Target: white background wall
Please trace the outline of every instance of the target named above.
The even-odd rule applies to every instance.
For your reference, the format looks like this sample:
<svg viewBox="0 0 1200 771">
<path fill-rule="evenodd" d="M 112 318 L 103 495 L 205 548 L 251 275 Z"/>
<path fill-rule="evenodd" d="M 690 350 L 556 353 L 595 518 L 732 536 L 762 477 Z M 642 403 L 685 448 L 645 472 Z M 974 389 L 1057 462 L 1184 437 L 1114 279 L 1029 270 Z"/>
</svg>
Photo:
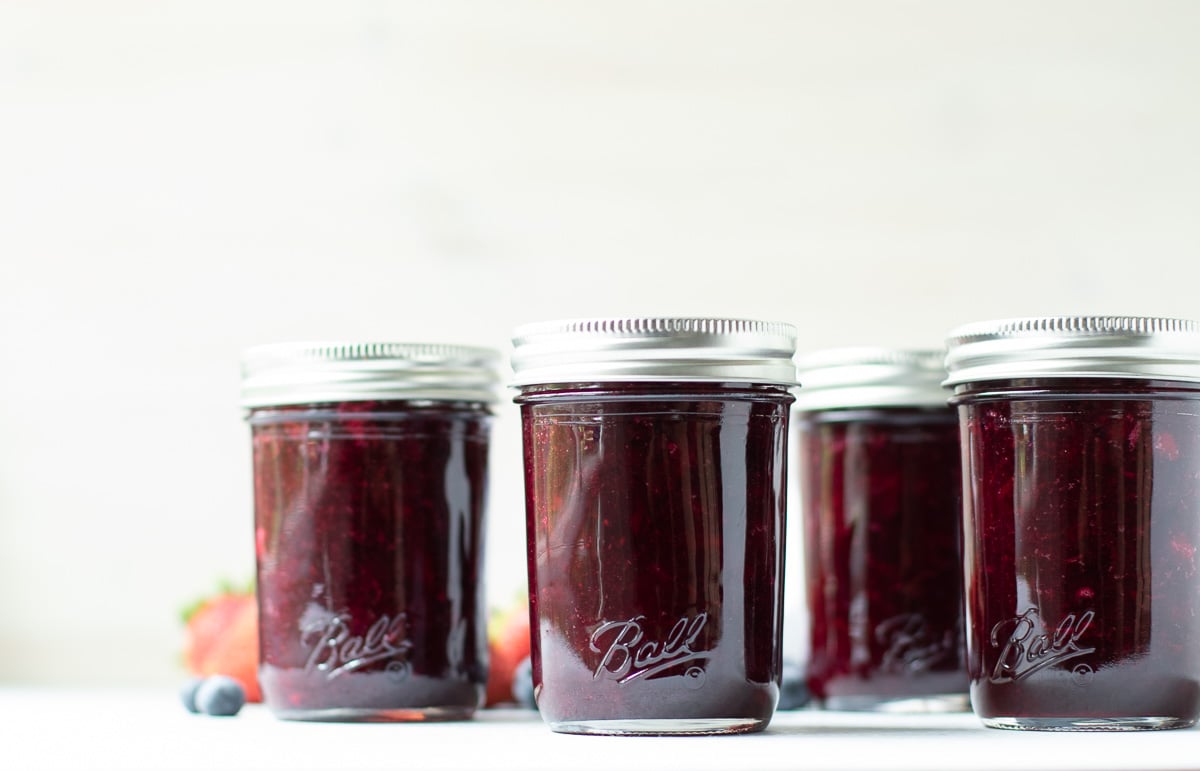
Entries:
<svg viewBox="0 0 1200 771">
<path fill-rule="evenodd" d="M 0 681 L 168 683 L 177 677 L 178 608 L 223 577 L 249 579 L 253 569 L 248 435 L 237 406 L 239 351 L 253 343 L 306 338 L 466 341 L 505 348 L 513 324 L 563 316 L 639 314 L 733 315 L 790 321 L 800 326 L 802 350 L 849 343 L 936 346 L 951 325 L 987 317 L 1083 311 L 1198 316 L 1200 229 L 1200 4 L 1187 2 L 533 2 L 47 0 L 0 3 Z M 523 584 L 523 510 L 516 410 L 506 405 L 495 432 L 489 576 L 492 597 L 503 603 Z"/>
</svg>

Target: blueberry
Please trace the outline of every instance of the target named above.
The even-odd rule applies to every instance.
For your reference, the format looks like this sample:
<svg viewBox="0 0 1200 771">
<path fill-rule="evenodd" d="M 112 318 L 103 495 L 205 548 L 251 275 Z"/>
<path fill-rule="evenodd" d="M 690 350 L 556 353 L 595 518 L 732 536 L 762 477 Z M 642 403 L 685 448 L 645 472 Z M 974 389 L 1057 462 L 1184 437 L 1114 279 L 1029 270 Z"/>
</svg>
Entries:
<svg viewBox="0 0 1200 771">
<path fill-rule="evenodd" d="M 513 677 L 512 694 L 516 702 L 521 706 L 532 709 L 537 708 L 534 696 L 534 689 L 531 659 L 527 656 L 514 668 Z"/>
<path fill-rule="evenodd" d="M 204 680 L 198 676 L 187 680 L 181 688 L 179 693 L 182 703 L 189 712 L 194 713 L 198 713 L 199 711 L 196 705 L 196 692 Z"/>
<path fill-rule="evenodd" d="M 794 661 L 785 660 L 782 667 L 780 696 L 778 706 L 778 710 L 792 710 L 802 708 L 809 703 L 811 695 L 806 685 L 804 669 L 800 664 Z"/>
<path fill-rule="evenodd" d="M 237 714 L 245 702 L 245 693 L 240 683 L 232 678 L 222 675 L 214 675 L 204 680 L 197 689 L 195 695 L 195 706 L 199 712 L 213 716 L 232 716 Z"/>
</svg>

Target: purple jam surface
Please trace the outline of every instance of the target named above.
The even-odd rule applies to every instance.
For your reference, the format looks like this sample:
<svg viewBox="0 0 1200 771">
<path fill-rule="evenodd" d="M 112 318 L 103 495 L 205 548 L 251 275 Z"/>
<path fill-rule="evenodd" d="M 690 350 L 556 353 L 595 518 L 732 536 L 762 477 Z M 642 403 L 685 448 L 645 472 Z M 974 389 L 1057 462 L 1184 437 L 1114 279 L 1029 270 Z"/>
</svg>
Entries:
<svg viewBox="0 0 1200 771">
<path fill-rule="evenodd" d="M 522 396 L 534 679 L 539 710 L 549 723 L 620 720 L 741 719 L 749 722 L 738 731 L 762 728 L 773 714 L 779 687 L 786 451 L 789 396 L 784 389 L 683 385 L 617 384 L 591 390 L 527 392 Z"/>
<path fill-rule="evenodd" d="M 1200 541 L 1200 390 L 1167 384 L 1094 380 L 980 384 L 960 400 L 967 497 L 965 504 L 965 555 L 967 575 L 968 653 L 973 708 L 983 718 L 1093 718 L 1158 717 L 1193 723 L 1200 708 L 1200 576 L 1197 572 L 1197 545 Z"/>
<path fill-rule="evenodd" d="M 811 652 L 807 678 L 811 693 L 832 708 L 868 708 L 888 702 L 934 696 L 966 695 L 968 685 L 963 650 L 959 423 L 953 409 L 887 408 L 804 412 L 799 419 L 801 485 Z"/>
<path fill-rule="evenodd" d="M 402 402 L 350 402 L 252 411 L 261 665 L 259 674 L 266 704 L 282 717 L 404 720 L 468 716 L 481 703 L 487 668 L 485 601 L 481 579 L 489 417 L 480 405 L 412 405 Z"/>
</svg>

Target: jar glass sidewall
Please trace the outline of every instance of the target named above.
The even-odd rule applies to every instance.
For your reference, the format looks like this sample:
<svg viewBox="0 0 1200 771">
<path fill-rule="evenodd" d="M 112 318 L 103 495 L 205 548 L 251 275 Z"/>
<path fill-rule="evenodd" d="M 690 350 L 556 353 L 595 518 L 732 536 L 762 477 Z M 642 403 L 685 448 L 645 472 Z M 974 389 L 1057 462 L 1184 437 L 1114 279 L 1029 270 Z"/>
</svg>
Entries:
<svg viewBox="0 0 1200 771">
<path fill-rule="evenodd" d="M 799 412 L 797 444 L 801 523 L 803 527 L 805 606 L 808 633 L 807 684 L 814 697 L 827 708 L 902 711 L 962 711 L 967 709 L 967 680 L 963 639 L 959 428 L 956 411 L 949 407 L 853 407 Z"/>
<path fill-rule="evenodd" d="M 260 680 L 266 705 L 279 717 L 324 720 L 422 720 L 467 718 L 481 702 L 487 667 L 486 602 L 483 585 L 483 546 L 490 416 L 483 404 L 384 401 L 331 403 L 251 409 L 254 473 L 256 554 L 260 631 Z"/>
<path fill-rule="evenodd" d="M 522 389 L 521 407 L 525 469 L 529 580 L 533 619 L 532 659 L 538 708 L 553 730 L 588 733 L 725 733 L 761 730 L 772 717 L 779 691 L 782 621 L 782 580 L 788 410 L 791 398 L 786 389 L 704 384 L 605 383 L 593 386 Z"/>
<path fill-rule="evenodd" d="M 1197 556 L 1200 525 L 1200 385 L 1179 382 L 1076 378 L 1034 381 L 1000 381 L 961 389 L 957 398 L 962 434 L 964 481 L 964 567 L 966 579 L 967 647 L 973 709 L 987 724 L 1003 727 L 1079 730 L 1180 727 L 1193 724 L 1200 713 L 1200 574 Z"/>
<path fill-rule="evenodd" d="M 1188 399 L 1200 398 L 1200 383 L 1140 378 L 1109 378 L 1073 376 L 1056 378 L 1037 377 L 979 381 L 955 385 L 950 402 L 952 406 L 981 401 L 1016 399 L 1038 399 L 1042 398 L 1072 400 L 1133 398 Z"/>
</svg>

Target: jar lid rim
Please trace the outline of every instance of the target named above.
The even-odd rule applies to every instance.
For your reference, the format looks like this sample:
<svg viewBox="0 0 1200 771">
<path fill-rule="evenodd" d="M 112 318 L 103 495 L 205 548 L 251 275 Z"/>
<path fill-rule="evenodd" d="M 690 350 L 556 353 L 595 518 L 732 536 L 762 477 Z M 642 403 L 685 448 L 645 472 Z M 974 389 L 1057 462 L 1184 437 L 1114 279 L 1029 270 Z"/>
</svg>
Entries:
<svg viewBox="0 0 1200 771">
<path fill-rule="evenodd" d="M 950 331 L 947 342 L 947 386 L 990 380 L 1021 378 L 1122 378 L 1200 381 L 1200 322 L 1171 317 L 1086 315 L 1082 316 L 1048 316 L 1004 319 L 967 324 Z"/>
<path fill-rule="evenodd" d="M 825 349 L 799 354 L 796 359 L 799 379 L 803 387 L 797 392 L 796 408 L 801 411 L 871 407 L 929 407 L 946 406 L 950 393 L 941 385 L 946 376 L 943 349 L 892 348 L 859 346 Z"/>
<path fill-rule="evenodd" d="M 1200 322 L 1173 317 L 1095 315 L 1058 315 L 1050 316 L 1016 317 L 973 322 L 959 326 L 948 333 L 949 345 L 960 344 L 982 338 L 1007 337 L 1059 336 L 1079 337 L 1124 335 L 1133 336 L 1144 336 L 1175 333 L 1200 333 Z"/>
<path fill-rule="evenodd" d="M 246 349 L 242 358 L 242 382 L 241 405 L 246 408 L 328 402 L 382 400 L 495 402 L 499 386 L 499 353 L 489 348 L 446 343 L 406 342 L 302 341 L 265 344 Z"/>
<path fill-rule="evenodd" d="M 785 323 L 736 318 L 668 316 L 585 318 L 535 322 L 517 327 L 512 334 L 512 386 L 588 381 L 593 382 L 648 381 L 735 382 L 796 385 L 794 357 L 796 342 L 796 327 Z"/>
</svg>

